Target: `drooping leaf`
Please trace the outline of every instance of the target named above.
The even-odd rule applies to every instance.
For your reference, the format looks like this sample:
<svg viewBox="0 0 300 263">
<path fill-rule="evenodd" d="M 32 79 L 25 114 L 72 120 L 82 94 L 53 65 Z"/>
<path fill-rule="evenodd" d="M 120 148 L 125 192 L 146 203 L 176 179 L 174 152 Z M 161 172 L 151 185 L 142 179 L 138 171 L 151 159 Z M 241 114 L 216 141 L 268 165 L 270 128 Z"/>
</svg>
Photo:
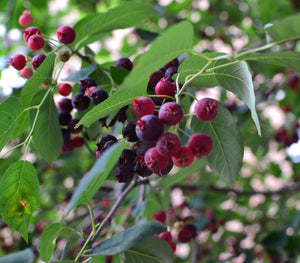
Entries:
<svg viewBox="0 0 300 263">
<path fill-rule="evenodd" d="M 43 99 L 43 102 L 38 113 L 36 109 L 32 110 L 30 113 L 30 118 L 31 124 L 33 124 L 37 114 L 37 117 L 33 134 L 33 141 L 35 146 L 38 151 L 47 162 L 51 163 L 57 159 L 61 151 L 62 145 L 63 143 L 62 138 L 62 134 L 59 126 L 58 115 L 58 111 L 54 102 L 52 94 L 50 93 L 46 96 L 46 91 L 42 90 L 34 96 L 32 101 L 32 105 L 39 105 Z"/>
<path fill-rule="evenodd" d="M 258 117 L 255 106 L 255 97 L 254 90 L 251 73 L 249 71 L 247 63 L 243 61 L 237 63 L 230 66 L 222 67 L 214 71 L 217 80 L 223 88 L 233 93 L 246 104 L 249 108 L 251 112 L 251 116 L 256 126 L 259 135 L 261 135 L 260 123 Z M 216 64 L 217 65 L 224 63 L 224 61 Z"/>
<path fill-rule="evenodd" d="M 31 163 L 27 161 L 19 161 L 9 166 L 2 178 L 0 182 L 0 212 L 4 221 L 13 229 L 21 233 L 21 234 L 27 242 L 28 236 L 28 229 L 31 217 L 33 213 L 39 206 L 39 184 L 37 175 L 35 169 Z"/>
<path fill-rule="evenodd" d="M 136 31 L 136 32 L 140 37 L 143 41 L 147 42 L 151 43 L 150 42 L 154 41 L 157 36 L 159 36 L 159 34 L 145 30 L 137 28 Z"/>
<path fill-rule="evenodd" d="M 99 245 L 95 246 L 92 250 L 87 256 L 96 255 L 108 255 L 117 254 L 122 252 L 135 246 L 141 242 L 154 235 L 162 232 L 166 231 L 166 226 L 160 223 L 153 221 L 149 221 L 140 223 L 133 226 L 100 243 Z"/>
<path fill-rule="evenodd" d="M 298 25 L 299 25 L 300 21 L 300 15 L 296 14 L 282 19 L 272 23 L 265 26 L 265 30 L 274 42 L 280 42 L 298 39 L 300 38 L 300 29 Z"/>
<path fill-rule="evenodd" d="M 147 84 L 149 80 L 149 76 L 155 71 L 166 63 L 182 54 L 192 47 L 193 33 L 193 28 L 191 22 L 184 21 L 171 27 L 163 34 L 157 37 L 143 57 L 140 60 L 136 68 L 134 68 L 130 74 L 126 77 L 119 90 L 100 104 L 95 107 L 83 117 L 78 125 L 88 126 L 97 120 L 108 115 L 131 103 L 131 99 L 141 96 L 146 95 Z"/>
<path fill-rule="evenodd" d="M 86 67 L 81 69 L 80 70 L 73 73 L 63 80 L 66 81 L 77 83 L 79 83 L 80 80 L 87 77 L 96 70 L 96 65 L 94 64 L 90 64 Z"/>
<path fill-rule="evenodd" d="M 12 253 L 4 256 L 0 256 L 0 262 L 7 263 L 32 263 L 34 259 L 34 255 L 31 249 L 29 248 L 27 248 L 21 251 Z"/>
<path fill-rule="evenodd" d="M 65 226 L 65 224 L 61 222 L 57 222 L 59 223 L 54 223 L 45 228 L 45 229 L 42 234 L 40 242 L 40 247 L 39 252 L 40 250 L 40 256 L 42 260 L 48 262 L 51 258 L 52 255 L 54 251 L 56 239 L 57 239 L 62 230 Z"/>
<path fill-rule="evenodd" d="M 68 206 L 66 214 L 67 214 L 75 207 L 81 204 L 88 203 L 99 189 L 107 177 L 114 166 L 120 155 L 125 146 L 124 143 L 116 143 L 104 152 L 100 157 L 95 163 L 91 169 L 83 178 L 75 190 Z"/>
<path fill-rule="evenodd" d="M 131 27 L 138 24 L 147 18 L 157 15 L 157 11 L 149 5 L 147 4 L 135 2 L 126 2 L 108 10 L 104 13 L 93 14 L 84 18 L 76 24 L 74 28 L 76 32 L 76 38 L 74 44 L 76 44 L 76 48 L 80 48 L 82 46 L 81 42 L 84 42 L 86 46 L 89 37 L 97 33 L 118 29 Z"/>
<path fill-rule="evenodd" d="M 14 97 L 10 97 L 0 104 L 0 112 L 1 116 L 0 121 L 0 152 L 2 149 L 8 141 L 12 134 L 22 112 L 22 106 L 20 102 Z"/>
<path fill-rule="evenodd" d="M 200 121 L 197 117 L 193 116 L 191 124 L 192 132 L 193 134 L 198 133 L 203 133 L 208 135 L 212 138 L 213 142 L 213 147 L 211 153 L 203 158 L 207 163 L 212 170 L 214 172 L 222 178 L 229 182 L 233 183 L 237 176 L 241 167 L 243 158 L 244 151 L 242 138 L 239 129 L 235 123 L 230 113 L 222 104 L 218 102 L 218 113 L 215 119 L 211 121 Z"/>
<path fill-rule="evenodd" d="M 41 84 L 48 80 L 49 77 L 51 77 L 50 74 L 53 68 L 55 59 L 56 58 L 56 54 L 54 52 L 49 54 L 43 62 L 37 69 L 34 73 L 34 74 L 26 83 L 22 90 L 22 94 L 21 99 L 23 106 L 26 107 L 30 106 L 31 101 L 34 94 L 38 91 Z"/>
<path fill-rule="evenodd" d="M 123 258 L 125 262 L 126 263 L 156 263 L 154 262 L 161 263 L 171 263 L 174 261 L 174 257 L 173 252 L 169 244 L 164 240 L 160 239 L 156 237 L 151 237 L 131 248 L 123 252 Z"/>
<path fill-rule="evenodd" d="M 122 85 L 121 84 L 126 76 L 128 75 L 130 71 L 120 68 L 112 66 L 110 68 L 110 72 L 111 76 L 116 84 L 118 85 Z"/>
</svg>

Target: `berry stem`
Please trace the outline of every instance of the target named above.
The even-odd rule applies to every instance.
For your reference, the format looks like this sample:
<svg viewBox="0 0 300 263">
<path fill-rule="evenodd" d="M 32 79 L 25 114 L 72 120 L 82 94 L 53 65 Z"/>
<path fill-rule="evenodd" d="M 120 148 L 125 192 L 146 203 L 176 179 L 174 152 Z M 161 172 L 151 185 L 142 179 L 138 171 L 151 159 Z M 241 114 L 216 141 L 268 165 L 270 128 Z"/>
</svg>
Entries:
<svg viewBox="0 0 300 263">
<path fill-rule="evenodd" d="M 183 130 L 179 127 L 178 126 L 178 131 L 179 131 L 184 134 L 190 138 L 192 136 L 190 135 Z"/>
</svg>

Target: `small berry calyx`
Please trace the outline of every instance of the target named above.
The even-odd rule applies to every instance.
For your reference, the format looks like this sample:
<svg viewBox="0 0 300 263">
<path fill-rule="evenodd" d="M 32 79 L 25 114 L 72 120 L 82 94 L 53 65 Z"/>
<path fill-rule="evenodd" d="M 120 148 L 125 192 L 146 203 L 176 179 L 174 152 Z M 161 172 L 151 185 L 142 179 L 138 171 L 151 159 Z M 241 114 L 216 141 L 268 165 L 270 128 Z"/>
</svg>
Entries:
<svg viewBox="0 0 300 263">
<path fill-rule="evenodd" d="M 72 90 L 72 86 L 70 84 L 66 83 L 63 83 L 59 84 L 58 88 L 57 88 L 60 95 L 64 96 L 68 96 L 71 92 Z"/>
<path fill-rule="evenodd" d="M 153 220 L 161 223 L 164 224 L 166 220 L 167 216 L 165 211 L 161 210 L 157 210 L 157 212 L 156 210 L 152 216 Z M 166 238 L 170 239 L 170 237 L 172 242 L 172 236 L 167 235 L 169 236 Z"/>
<path fill-rule="evenodd" d="M 115 64 L 115 67 L 121 68 L 126 70 L 131 71 L 133 67 L 133 64 L 130 59 L 126 57 L 121 57 L 123 58 L 118 59 Z"/>
<path fill-rule="evenodd" d="M 37 34 L 32 35 L 28 38 L 27 43 L 29 48 L 36 51 L 37 50 L 39 50 L 43 48 L 45 42 L 43 37 L 40 35 L 36 33 Z"/>
<path fill-rule="evenodd" d="M 35 55 L 32 59 L 31 64 L 34 70 L 36 70 L 43 62 L 46 58 L 46 55 L 42 54 L 39 54 Z"/>
<path fill-rule="evenodd" d="M 210 136 L 207 135 L 202 133 L 196 133 L 198 134 L 194 134 L 189 138 L 188 142 L 188 146 L 192 151 L 195 157 L 201 158 L 203 156 L 208 155 L 211 151 L 213 146 L 213 142 Z"/>
<path fill-rule="evenodd" d="M 144 115 L 153 114 L 155 110 L 155 105 L 153 101 L 148 97 L 143 96 L 136 99 L 132 99 L 133 101 L 133 105 L 132 110 L 134 115 L 139 119 Z"/>
<path fill-rule="evenodd" d="M 70 44 L 75 40 L 76 34 L 75 30 L 71 27 L 67 26 L 62 26 L 57 29 L 56 34 L 59 41 L 64 44 Z"/>
<path fill-rule="evenodd" d="M 30 25 L 34 22 L 33 18 L 30 12 L 31 11 L 25 10 L 24 10 L 22 14 L 19 18 L 18 21 L 20 25 L 26 27 Z"/>
<path fill-rule="evenodd" d="M 26 59 L 24 55 L 20 54 L 17 54 L 15 55 L 11 58 L 9 60 L 9 64 L 15 68 L 17 70 L 21 70 L 25 67 L 26 63 Z"/>
<path fill-rule="evenodd" d="M 215 100 L 214 100 L 210 98 L 203 98 L 197 102 L 194 110 L 196 115 L 198 119 L 205 121 L 209 121 L 214 119 L 217 115 L 218 110 L 218 106 Z"/>
</svg>

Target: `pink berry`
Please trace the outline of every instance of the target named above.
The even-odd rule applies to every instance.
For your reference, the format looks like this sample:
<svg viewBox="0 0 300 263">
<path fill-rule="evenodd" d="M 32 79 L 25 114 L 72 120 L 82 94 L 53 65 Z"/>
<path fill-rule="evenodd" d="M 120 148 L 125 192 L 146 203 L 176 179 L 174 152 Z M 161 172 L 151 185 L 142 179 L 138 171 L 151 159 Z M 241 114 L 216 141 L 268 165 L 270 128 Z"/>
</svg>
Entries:
<svg viewBox="0 0 300 263">
<path fill-rule="evenodd" d="M 205 121 L 209 121 L 214 119 L 217 116 L 218 108 L 216 101 L 210 98 L 203 98 L 196 103 L 194 111 L 198 119 Z"/>
<path fill-rule="evenodd" d="M 158 114 L 159 119 L 165 124 L 169 125 L 173 125 L 177 124 L 182 120 L 184 113 L 184 112 L 181 106 L 178 104 L 174 102 L 166 102 L 168 103 L 164 103 L 161 107 Z"/>
<path fill-rule="evenodd" d="M 134 104 L 132 110 L 134 115 L 139 119 L 144 115 L 153 114 L 155 110 L 155 105 L 153 101 L 148 97 L 143 96 L 136 99 L 132 99 Z"/>
<path fill-rule="evenodd" d="M 181 146 L 181 144 L 180 140 L 176 134 L 170 133 L 163 133 L 158 139 L 156 143 L 156 148 L 159 153 L 160 154 L 168 158 L 170 158 L 176 154 L 179 150 Z"/>
<path fill-rule="evenodd" d="M 211 151 L 213 146 L 213 142 L 210 136 L 200 133 L 198 133 L 191 136 L 188 142 L 188 146 L 196 157 L 200 158 L 203 156 L 208 155 Z"/>
<path fill-rule="evenodd" d="M 167 79 L 169 78 L 163 78 L 156 84 L 155 89 L 155 93 L 158 95 L 165 95 L 173 97 L 175 94 L 176 89 L 176 85 L 175 82 L 171 82 Z M 162 98 L 166 98 L 168 97 L 162 96 Z"/>
<path fill-rule="evenodd" d="M 72 86 L 67 83 L 61 83 L 58 87 L 58 91 L 60 95 L 64 96 L 68 96 L 71 92 L 72 90 Z"/>
<path fill-rule="evenodd" d="M 25 66 L 20 72 L 20 76 L 26 79 L 30 79 L 32 77 L 33 73 L 33 71 L 31 67 L 27 66 Z"/>
<path fill-rule="evenodd" d="M 179 150 L 176 155 L 172 156 L 172 160 L 176 166 L 177 165 L 179 167 L 186 167 L 190 165 L 193 161 L 194 159 L 194 155 L 192 151 L 189 147 L 185 146 L 181 146 Z"/>
<path fill-rule="evenodd" d="M 165 211 L 161 210 L 157 210 L 152 216 L 153 220 L 154 220 L 163 224 L 165 223 L 166 219 L 166 215 Z"/>
<path fill-rule="evenodd" d="M 43 48 L 45 42 L 43 37 L 42 36 L 38 34 L 33 34 L 35 35 L 31 35 L 28 39 L 27 43 L 29 48 L 33 50 L 39 50 Z"/>
<path fill-rule="evenodd" d="M 36 34 L 41 35 L 41 32 L 39 28 L 35 27 L 29 27 L 24 30 L 22 30 L 24 39 L 27 42 L 29 38 L 29 37 Z"/>
<path fill-rule="evenodd" d="M 64 44 L 70 44 L 75 40 L 76 34 L 75 30 L 71 27 L 67 26 L 62 26 L 57 29 L 56 34 L 59 41 Z"/>
<path fill-rule="evenodd" d="M 18 54 L 14 55 L 11 59 L 10 57 L 9 64 L 12 66 L 17 70 L 20 70 L 24 68 L 26 64 L 26 60 L 25 56 L 24 56 L 21 54 Z"/>
<path fill-rule="evenodd" d="M 156 173 L 158 173 L 160 172 L 168 166 L 169 162 L 169 158 L 163 156 L 159 154 L 155 147 L 151 147 L 153 148 L 148 149 L 145 154 L 144 156 L 144 160 L 147 167 L 152 171 Z"/>
<path fill-rule="evenodd" d="M 31 25 L 34 21 L 32 16 L 30 12 L 31 11 L 25 10 L 24 10 L 21 16 L 20 16 L 18 21 L 20 25 L 25 27 Z"/>
</svg>

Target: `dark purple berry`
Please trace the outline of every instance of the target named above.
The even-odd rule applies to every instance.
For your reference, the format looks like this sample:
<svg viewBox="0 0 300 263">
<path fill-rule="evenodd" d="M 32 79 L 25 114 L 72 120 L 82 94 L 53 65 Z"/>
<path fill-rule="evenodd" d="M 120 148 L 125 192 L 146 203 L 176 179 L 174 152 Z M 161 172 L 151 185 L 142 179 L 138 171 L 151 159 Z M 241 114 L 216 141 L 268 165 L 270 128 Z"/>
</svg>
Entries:
<svg viewBox="0 0 300 263">
<path fill-rule="evenodd" d="M 117 179 L 119 183 L 127 183 L 131 181 L 133 179 L 134 175 L 134 171 L 133 169 L 131 170 L 123 170 L 121 169 L 117 166 L 116 166 L 114 171 L 114 175 L 116 179 Z"/>
<path fill-rule="evenodd" d="M 157 116 L 150 114 L 151 115 L 146 115 L 142 117 L 141 118 L 137 123 L 136 121 L 136 133 L 138 137 L 142 140 L 149 141 L 154 141 L 163 133 L 164 129 L 164 127 L 162 123 L 158 118 Z"/>
<path fill-rule="evenodd" d="M 154 88 L 156 84 L 160 81 L 163 76 L 164 78 L 165 70 L 162 68 L 160 68 L 160 69 L 151 74 L 149 78 L 148 87 L 150 88 Z"/>
<path fill-rule="evenodd" d="M 139 140 L 139 139 L 136 134 L 135 130 L 136 124 L 132 121 L 128 121 L 130 122 L 125 123 L 123 127 L 122 132 L 123 137 L 127 139 L 130 142 L 135 142 Z"/>
<path fill-rule="evenodd" d="M 104 89 L 98 88 L 94 90 L 93 90 L 90 97 L 91 101 L 96 105 L 97 105 L 102 102 L 108 98 L 108 94 L 107 93 Z"/>
<path fill-rule="evenodd" d="M 162 170 L 158 172 L 155 173 L 160 176 L 164 176 L 168 174 L 172 169 L 173 167 L 173 163 L 172 159 L 169 159 L 169 161 L 167 167 Z"/>
<path fill-rule="evenodd" d="M 112 141 L 116 143 L 118 141 L 116 137 L 112 135 L 108 134 L 101 136 L 98 140 L 97 145 L 96 143 L 97 149 L 97 151 L 101 151 L 105 144 L 106 143 L 109 141 Z"/>
<path fill-rule="evenodd" d="M 169 80 L 171 80 L 173 75 L 177 73 L 178 69 L 178 67 L 176 66 L 172 66 L 168 68 L 167 68 L 165 72 L 164 77 L 165 78 Z"/>
<path fill-rule="evenodd" d="M 198 119 L 205 121 L 209 121 L 214 119 L 217 115 L 218 110 L 218 106 L 215 100 L 214 100 L 210 98 L 203 98 L 196 103 L 194 111 Z"/>
<path fill-rule="evenodd" d="M 116 164 L 117 167 L 124 171 L 132 171 L 134 168 L 135 161 L 136 155 L 133 150 L 128 149 L 124 149 L 121 154 Z"/>
<path fill-rule="evenodd" d="M 174 59 L 163 66 L 163 67 L 165 70 L 170 67 L 173 66 L 177 66 L 178 67 L 179 66 L 179 62 L 178 58 L 176 58 Z"/>
<path fill-rule="evenodd" d="M 79 111 L 87 109 L 90 103 L 90 99 L 88 97 L 81 93 L 77 93 L 73 96 L 72 100 L 72 104 L 73 108 L 77 109 Z"/>
<path fill-rule="evenodd" d="M 153 172 L 145 165 L 144 160 L 141 161 L 139 160 L 135 162 L 134 168 L 134 172 L 138 175 L 142 177 L 149 177 Z"/>
<path fill-rule="evenodd" d="M 67 125 L 68 123 L 71 119 L 72 118 L 69 112 L 64 110 L 60 110 L 58 114 L 59 122 L 60 125 Z"/>
<path fill-rule="evenodd" d="M 193 153 L 196 157 L 200 158 L 203 156 L 208 155 L 211 151 L 213 146 L 213 142 L 210 136 L 207 135 L 202 133 L 198 133 L 193 135 L 189 138 L 188 145 L 188 146 L 192 151 Z"/>
<path fill-rule="evenodd" d="M 85 93 L 86 89 L 94 86 L 98 86 L 97 85 L 94 79 L 93 79 L 89 77 L 82 79 L 78 82 L 80 82 L 79 84 L 79 88 L 82 93 Z"/>
<path fill-rule="evenodd" d="M 82 130 L 82 125 L 81 125 L 77 128 L 74 127 L 78 124 L 79 120 L 80 119 L 71 119 L 68 123 L 67 125 L 70 132 L 71 133 L 76 134 L 81 132 Z"/>
<path fill-rule="evenodd" d="M 186 243 L 190 242 L 193 238 L 193 236 L 191 232 L 187 229 L 182 229 L 178 234 L 178 242 L 182 243 Z"/>
<path fill-rule="evenodd" d="M 176 134 L 170 133 L 163 133 L 158 139 L 156 143 L 156 148 L 159 153 L 164 156 L 170 158 L 175 155 L 176 155 L 179 150 L 181 146 L 181 144 L 180 140 Z"/>
<path fill-rule="evenodd" d="M 115 64 L 116 67 L 121 68 L 126 70 L 131 71 L 133 67 L 133 65 L 130 59 L 125 57 L 118 59 Z"/>
<path fill-rule="evenodd" d="M 61 132 L 63 137 L 63 144 L 65 144 L 69 142 L 71 137 L 70 134 L 69 130 L 64 128 L 61 128 Z"/>
<path fill-rule="evenodd" d="M 160 109 L 158 115 L 159 119 L 164 123 L 168 125 L 174 125 L 178 123 L 182 120 L 184 113 L 184 112 L 181 106 L 178 104 L 174 102 L 168 102 L 164 104 L 163 104 Z"/>
<path fill-rule="evenodd" d="M 69 112 L 71 112 L 73 108 L 71 99 L 67 98 L 63 98 L 59 100 L 58 103 L 58 108 L 61 110 L 65 110 Z"/>
<path fill-rule="evenodd" d="M 42 64 L 46 57 L 46 55 L 42 54 L 39 54 L 35 55 L 32 59 L 32 60 L 31 64 L 34 70 L 35 70 Z"/>
</svg>

